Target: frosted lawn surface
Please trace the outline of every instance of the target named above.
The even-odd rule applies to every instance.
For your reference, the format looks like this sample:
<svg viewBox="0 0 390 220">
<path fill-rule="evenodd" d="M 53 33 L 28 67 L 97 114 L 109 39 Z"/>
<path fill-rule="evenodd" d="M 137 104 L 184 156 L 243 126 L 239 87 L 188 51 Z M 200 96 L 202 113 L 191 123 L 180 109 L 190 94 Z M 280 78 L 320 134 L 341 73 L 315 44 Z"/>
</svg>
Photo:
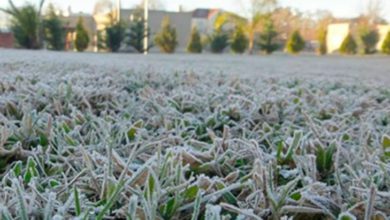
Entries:
<svg viewBox="0 0 390 220">
<path fill-rule="evenodd" d="M 194 56 L 183 54 L 168 56 L 153 54 L 147 57 L 127 54 L 84 54 L 37 51 L 0 50 L 0 219 L 187 219 L 372 219 L 385 219 L 390 217 L 390 88 L 390 63 L 387 57 L 319 57 L 277 55 L 268 57 L 258 56 Z"/>
</svg>

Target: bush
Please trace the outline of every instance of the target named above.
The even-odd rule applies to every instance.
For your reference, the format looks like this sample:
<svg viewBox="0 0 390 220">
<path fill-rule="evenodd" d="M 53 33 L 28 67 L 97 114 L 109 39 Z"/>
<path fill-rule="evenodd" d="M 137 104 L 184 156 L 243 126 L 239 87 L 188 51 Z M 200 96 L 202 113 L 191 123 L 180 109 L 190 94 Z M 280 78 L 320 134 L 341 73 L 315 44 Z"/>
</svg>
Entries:
<svg viewBox="0 0 390 220">
<path fill-rule="evenodd" d="M 85 51 L 88 47 L 90 38 L 89 40 L 89 38 L 88 33 L 84 27 L 82 18 L 80 17 L 77 24 L 76 29 L 76 35 L 75 44 L 76 50 L 80 52 Z"/>
<path fill-rule="evenodd" d="M 162 25 L 162 30 L 156 35 L 155 40 L 156 45 L 159 47 L 162 52 L 167 53 L 174 53 L 176 48 L 178 44 L 177 37 L 176 29 L 170 25 L 170 22 L 168 17 L 167 17 L 163 20 Z"/>
<path fill-rule="evenodd" d="M 292 54 L 296 54 L 303 50 L 305 46 L 305 42 L 301 35 L 300 35 L 299 31 L 294 31 L 287 43 L 286 48 L 287 52 L 288 52 Z"/>
<path fill-rule="evenodd" d="M 245 52 L 247 50 L 249 41 L 241 27 L 236 27 L 236 28 L 233 34 L 230 47 L 234 53 L 241 54 Z"/>
<path fill-rule="evenodd" d="M 359 36 L 362 46 L 362 53 L 365 54 L 371 54 L 376 52 L 376 46 L 379 40 L 379 35 L 377 31 L 375 30 L 371 30 L 368 28 L 362 28 L 359 32 Z"/>
<path fill-rule="evenodd" d="M 327 52 L 327 30 L 325 29 L 320 29 L 318 32 L 318 36 L 319 46 L 317 50 L 317 53 L 321 55 L 325 55 Z"/>
<path fill-rule="evenodd" d="M 33 5 L 29 4 L 19 8 L 16 8 L 12 1 L 9 1 L 10 5 L 11 5 L 10 9 L 0 9 L 11 16 L 11 21 L 10 19 L 11 29 L 13 33 L 17 43 L 20 47 L 28 49 L 37 49 L 41 48 L 41 43 L 40 39 L 41 33 L 40 10 Z"/>
<path fill-rule="evenodd" d="M 357 44 L 355 40 L 351 34 L 348 34 L 342 43 L 340 47 L 339 52 L 342 54 L 356 54 L 357 52 Z"/>
<path fill-rule="evenodd" d="M 214 32 L 209 38 L 208 40 L 210 44 L 210 49 L 212 53 L 222 53 L 225 49 L 225 48 L 229 46 L 229 41 L 228 43 L 229 38 L 228 34 L 220 29 L 218 29 L 214 31 Z"/>
<path fill-rule="evenodd" d="M 190 41 L 187 47 L 187 51 L 191 53 L 201 53 L 203 49 L 202 43 L 201 41 L 201 37 L 199 32 L 195 26 L 192 30 Z"/>
<path fill-rule="evenodd" d="M 130 27 L 130 31 L 128 36 L 127 45 L 133 47 L 137 52 L 141 53 L 145 52 L 144 46 L 145 30 L 145 26 L 143 18 L 140 16 L 134 20 L 131 24 Z M 148 29 L 148 38 L 150 38 L 150 29 Z M 152 46 L 152 44 L 149 44 L 147 50 L 149 50 Z"/>
<path fill-rule="evenodd" d="M 97 47 L 99 51 L 102 50 L 106 50 L 107 48 L 106 43 L 106 39 L 105 34 L 106 36 L 105 30 L 98 30 L 97 33 Z"/>
<path fill-rule="evenodd" d="M 48 12 L 48 16 L 44 19 L 43 23 L 44 29 L 44 37 L 47 43 L 47 48 L 51 50 L 63 50 L 65 46 L 65 38 L 66 34 L 65 30 L 63 26 L 63 23 L 59 16 L 55 13 L 55 9 L 51 3 L 49 6 Z"/>
<path fill-rule="evenodd" d="M 389 31 L 383 43 L 381 48 L 383 53 L 390 55 L 390 31 Z"/>
<path fill-rule="evenodd" d="M 124 40 L 125 29 L 122 23 L 120 22 L 118 22 L 106 28 L 105 33 L 106 31 L 106 37 L 105 39 L 106 47 L 110 49 L 110 51 L 115 52 L 117 52 L 120 48 L 122 44 L 123 38 Z"/>
<path fill-rule="evenodd" d="M 279 45 L 276 43 L 275 42 L 275 38 L 276 38 L 278 34 L 275 29 L 273 22 L 271 19 L 268 19 L 265 23 L 264 29 L 263 33 L 260 34 L 258 45 L 262 51 L 263 51 L 267 54 L 271 54 L 273 52 L 278 49 Z"/>
</svg>

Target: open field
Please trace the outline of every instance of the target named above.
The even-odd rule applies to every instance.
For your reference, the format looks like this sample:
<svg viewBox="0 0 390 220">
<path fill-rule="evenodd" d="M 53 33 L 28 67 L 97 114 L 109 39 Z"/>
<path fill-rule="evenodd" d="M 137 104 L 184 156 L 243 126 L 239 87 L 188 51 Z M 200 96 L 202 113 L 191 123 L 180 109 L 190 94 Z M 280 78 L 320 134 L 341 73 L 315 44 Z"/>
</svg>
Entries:
<svg viewBox="0 0 390 220">
<path fill-rule="evenodd" d="M 390 217 L 390 62 L 389 57 L 326 57 L 277 55 L 268 57 L 260 56 L 195 56 L 183 54 L 169 55 L 92 54 L 62 53 L 39 51 L 0 50 L 0 219 L 147 219 L 288 219 L 386 219 Z"/>
<path fill-rule="evenodd" d="M 220 73 L 243 77 L 274 77 L 278 78 L 291 77 L 332 80 L 358 84 L 375 83 L 386 85 L 390 83 L 390 58 L 386 56 L 357 56 L 347 57 L 333 56 L 319 57 L 311 55 L 306 55 L 292 56 L 284 54 L 278 54 L 270 56 L 237 56 L 228 54 L 224 55 L 203 54 L 201 55 L 179 54 L 168 55 L 160 54 L 151 54 L 146 57 L 142 55 L 134 54 L 111 54 L 47 52 L 43 51 L 38 53 L 34 51 L 16 50 L 0 50 L 0 63 L 24 62 L 26 64 L 31 64 L 38 61 L 48 67 L 59 66 L 49 72 L 53 75 L 53 70 L 62 71 L 60 67 L 63 64 L 71 65 L 73 68 L 83 72 L 83 67 L 88 66 L 92 69 L 103 69 L 125 71 L 143 72 L 166 73 L 171 74 L 175 72 L 183 73 L 210 74 L 216 74 Z M 35 66 L 39 70 L 42 66 Z"/>
</svg>

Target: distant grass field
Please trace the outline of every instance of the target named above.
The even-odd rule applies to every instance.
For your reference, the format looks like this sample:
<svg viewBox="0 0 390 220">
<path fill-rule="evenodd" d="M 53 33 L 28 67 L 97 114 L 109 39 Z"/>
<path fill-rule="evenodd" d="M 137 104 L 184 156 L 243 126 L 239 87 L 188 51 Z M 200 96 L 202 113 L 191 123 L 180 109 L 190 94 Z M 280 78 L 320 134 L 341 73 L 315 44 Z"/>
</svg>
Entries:
<svg viewBox="0 0 390 220">
<path fill-rule="evenodd" d="M 165 57 L 151 56 L 150 60 L 141 56 L 29 52 L 4 50 L 8 55 L 1 53 L 0 70 L 0 219 L 191 219 L 358 219 L 388 219 L 390 214 L 390 88 L 386 85 L 385 72 L 388 66 L 369 68 L 369 63 L 383 63 L 381 57 L 359 64 L 362 71 L 372 72 L 359 77 L 350 72 L 343 76 L 336 74 L 348 69 L 349 59 L 344 64 L 336 59 L 328 66 L 333 73 L 322 75 L 318 71 L 327 71 L 325 63 L 310 64 L 320 66 L 321 70 L 302 70 L 302 76 L 288 68 L 266 63 L 263 59 L 277 59 L 260 57 L 262 65 L 247 68 L 255 74 L 239 73 L 253 57 L 227 57 L 225 65 L 233 67 L 223 71 L 222 62 L 206 61 L 202 67 L 194 67 L 190 59 L 201 66 L 201 57 Z M 278 57 L 294 68 L 298 68 L 298 64 L 314 58 Z M 262 71 L 276 71 L 275 75 L 267 76 Z M 179 59 L 176 72 L 173 59 Z M 285 74 L 276 74 L 282 68 L 287 70 Z M 310 71 L 318 72 L 310 76 Z"/>
</svg>

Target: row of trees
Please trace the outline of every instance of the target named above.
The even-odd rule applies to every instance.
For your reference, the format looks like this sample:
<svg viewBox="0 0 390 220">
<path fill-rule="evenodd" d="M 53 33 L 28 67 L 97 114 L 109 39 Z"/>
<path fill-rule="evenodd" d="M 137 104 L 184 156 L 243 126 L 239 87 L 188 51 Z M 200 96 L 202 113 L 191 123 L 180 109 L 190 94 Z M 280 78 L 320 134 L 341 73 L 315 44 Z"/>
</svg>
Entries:
<svg viewBox="0 0 390 220">
<path fill-rule="evenodd" d="M 230 46 L 231 49 L 234 53 L 241 54 L 248 50 L 250 40 L 245 33 L 242 27 L 237 26 L 234 31 L 224 31 L 221 25 L 209 36 L 203 38 L 197 29 L 195 27 L 192 31 L 187 48 L 187 51 L 191 53 L 200 53 L 207 47 L 212 53 L 221 53 Z M 140 18 L 131 23 L 128 34 L 126 34 L 126 26 L 119 22 L 111 24 L 102 34 L 105 37 L 100 37 L 100 41 L 105 44 L 100 46 L 101 49 L 108 49 L 113 52 L 118 51 L 123 43 L 134 48 L 139 52 L 144 52 L 143 40 L 145 35 L 144 22 L 140 16 Z M 169 19 L 167 18 L 162 22 L 162 26 L 160 32 L 156 33 L 154 40 L 154 44 L 148 45 L 148 49 L 155 45 L 159 47 L 162 52 L 169 53 L 174 53 L 178 44 L 178 38 L 176 29 L 171 25 Z M 255 44 L 268 55 L 278 49 L 280 46 L 276 39 L 278 34 L 275 29 L 272 21 L 269 17 L 266 22 L 264 31 L 259 36 L 258 40 L 254 40 Z M 291 53 L 297 53 L 304 49 L 305 43 L 298 31 L 295 31 L 292 35 L 286 46 L 286 50 Z"/>
<path fill-rule="evenodd" d="M 361 29 L 359 33 L 358 34 L 357 38 L 350 33 L 346 37 L 343 41 L 339 50 L 340 54 L 346 54 L 351 55 L 359 53 L 362 54 L 373 54 L 377 52 L 377 51 L 376 47 L 379 40 L 379 34 L 374 30 Z M 380 49 L 382 53 L 386 54 L 390 54 L 390 32 L 389 32 L 386 37 Z"/>
<path fill-rule="evenodd" d="M 249 37 L 247 37 L 243 28 L 239 26 L 237 26 L 234 31 L 230 32 L 225 31 L 220 28 L 215 30 L 214 33 L 206 37 L 206 39 L 202 41 L 199 33 L 195 27 L 192 31 L 190 41 L 186 51 L 193 53 L 201 53 L 205 46 L 209 46 L 210 51 L 214 53 L 220 53 L 224 52 L 226 48 L 230 47 L 231 51 L 237 54 L 241 54 L 247 51 L 251 46 Z M 268 19 L 265 24 L 263 32 L 259 34 L 258 38 L 253 40 L 253 46 L 251 50 L 253 51 L 255 47 L 257 47 L 266 54 L 270 54 L 279 49 L 281 45 L 277 40 L 278 33 L 275 28 L 271 19 Z M 298 53 L 304 49 L 305 43 L 299 31 L 294 31 L 287 43 L 285 48 L 288 52 L 293 54 Z"/>
<path fill-rule="evenodd" d="M 285 50 L 290 53 L 298 53 L 306 47 L 304 39 L 298 30 L 290 33 L 288 39 L 282 40 L 278 31 L 280 27 L 279 21 L 275 22 L 275 16 L 276 0 L 253 0 L 248 20 L 234 14 L 224 13 L 215 20 L 214 32 L 208 36 L 202 36 L 195 27 L 192 31 L 187 51 L 193 53 L 201 53 L 205 48 L 214 53 L 221 53 L 230 47 L 231 51 L 238 54 L 248 51 L 252 53 L 257 48 L 266 54 L 270 54 L 284 46 Z M 0 9 L 11 15 L 11 28 L 18 43 L 21 47 L 32 49 L 38 49 L 44 46 L 51 50 L 64 50 L 66 33 L 64 22 L 56 12 L 54 7 L 50 5 L 45 16 L 41 16 L 44 0 L 40 1 L 39 7 L 29 4 L 18 8 L 9 0 L 10 9 Z M 104 30 L 98 33 L 98 48 L 115 52 L 125 45 L 133 48 L 140 53 L 144 52 L 145 27 L 141 12 L 129 25 L 112 20 L 111 24 Z M 369 54 L 376 52 L 375 47 L 379 39 L 379 35 L 372 26 L 366 24 L 359 27 L 357 34 L 351 34 L 346 37 L 340 48 L 340 53 L 347 54 L 354 54 L 358 53 Z M 169 19 L 165 19 L 162 24 L 161 31 L 155 34 L 154 41 L 147 46 L 147 50 L 156 45 L 164 52 L 169 53 L 175 52 L 178 42 L 177 30 L 170 24 Z M 88 46 L 90 41 L 88 33 L 83 24 L 83 20 L 79 19 L 76 28 L 76 38 L 73 44 L 78 51 L 84 51 Z M 327 54 L 326 35 L 327 37 L 326 23 L 319 23 L 318 37 L 319 43 L 318 54 Z M 390 54 L 390 32 L 383 45 L 382 52 Z M 234 28 L 224 28 L 228 24 Z M 150 39 L 151 33 L 149 29 L 148 34 Z"/>
<path fill-rule="evenodd" d="M 364 24 L 360 24 L 355 32 L 353 34 L 352 32 L 347 35 L 343 41 L 339 49 L 339 53 L 344 54 L 351 55 L 359 53 L 362 54 L 373 54 L 378 52 L 376 47 L 379 41 L 379 33 L 373 25 Z M 322 55 L 327 53 L 327 48 L 326 41 L 327 33 L 326 29 L 321 28 L 318 32 L 318 38 L 319 42 L 318 53 Z M 385 38 L 379 51 L 385 54 L 390 54 L 390 31 Z"/>
</svg>

